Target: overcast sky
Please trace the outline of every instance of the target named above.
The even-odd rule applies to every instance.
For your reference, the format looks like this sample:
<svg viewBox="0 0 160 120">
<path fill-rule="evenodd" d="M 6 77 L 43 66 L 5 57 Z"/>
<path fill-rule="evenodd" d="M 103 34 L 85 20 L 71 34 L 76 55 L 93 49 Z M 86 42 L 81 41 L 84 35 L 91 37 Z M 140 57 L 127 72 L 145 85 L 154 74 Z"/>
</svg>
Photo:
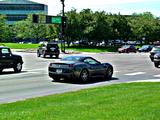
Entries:
<svg viewBox="0 0 160 120">
<path fill-rule="evenodd" d="M 153 13 L 156 16 L 160 16 L 160 0 L 65 0 L 65 11 L 69 11 L 73 8 L 78 9 L 76 10 L 80 11 L 83 9 L 89 8 L 94 11 L 104 11 L 112 13 L 116 13 L 120 12 L 122 14 L 131 14 L 135 12 L 140 13 L 148 11 Z M 30 0 L 33 1 L 46 4 L 48 5 L 49 14 L 52 15 L 56 15 L 61 12 L 60 11 L 62 8 L 60 0 Z"/>
</svg>

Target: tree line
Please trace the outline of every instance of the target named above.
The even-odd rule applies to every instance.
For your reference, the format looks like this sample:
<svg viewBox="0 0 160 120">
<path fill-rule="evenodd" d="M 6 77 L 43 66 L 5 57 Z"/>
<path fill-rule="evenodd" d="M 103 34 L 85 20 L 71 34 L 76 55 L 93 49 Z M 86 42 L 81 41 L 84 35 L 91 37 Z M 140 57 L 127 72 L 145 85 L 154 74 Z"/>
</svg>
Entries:
<svg viewBox="0 0 160 120">
<path fill-rule="evenodd" d="M 148 12 L 140 13 L 134 13 L 131 15 L 127 15 L 115 14 L 107 13 L 104 11 L 98 11 L 94 12 L 90 9 L 84 9 L 78 13 L 76 9 L 72 9 L 72 10 L 65 13 L 67 17 L 67 24 L 65 28 L 65 42 L 66 40 L 68 45 L 75 41 L 83 41 L 87 43 L 91 43 L 91 45 L 95 45 L 98 43 L 104 42 L 106 46 L 110 40 L 114 40 L 118 39 L 126 41 L 134 41 L 138 40 L 142 41 L 142 40 L 147 44 L 160 40 L 160 19 L 159 17 L 155 17 L 152 13 Z M 38 42 L 44 39 L 49 41 L 57 38 L 60 39 L 59 37 L 60 35 L 61 29 L 60 25 L 42 24 L 33 24 L 32 21 L 32 17 L 30 14 L 26 20 L 17 22 L 17 23 L 11 26 L 5 24 L 5 16 L 0 15 L 0 41 L 6 42 L 11 41 L 13 41 L 13 39 L 23 40 L 28 39 L 35 39 L 37 43 Z"/>
</svg>

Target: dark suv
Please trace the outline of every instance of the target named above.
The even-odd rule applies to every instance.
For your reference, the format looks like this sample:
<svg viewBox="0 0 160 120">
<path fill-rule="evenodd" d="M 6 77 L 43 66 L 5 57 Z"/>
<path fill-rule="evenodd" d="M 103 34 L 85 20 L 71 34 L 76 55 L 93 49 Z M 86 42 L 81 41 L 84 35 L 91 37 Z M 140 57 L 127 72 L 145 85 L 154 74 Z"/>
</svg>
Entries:
<svg viewBox="0 0 160 120">
<path fill-rule="evenodd" d="M 57 43 L 48 43 L 46 44 L 41 44 L 38 49 L 37 51 L 37 55 L 39 58 L 42 54 L 42 58 L 43 56 L 45 59 L 46 55 L 49 55 L 51 58 L 53 55 L 57 58 L 58 58 L 60 53 L 59 48 Z"/>
<path fill-rule="evenodd" d="M 155 67 L 158 67 L 160 64 L 160 46 L 157 46 L 153 47 L 150 53 L 150 58 L 152 62 L 154 62 Z"/>
<path fill-rule="evenodd" d="M 23 61 L 21 56 L 12 54 L 11 50 L 10 49 L 10 48 L 4 46 L 0 46 L 0 74 L 3 70 L 4 69 L 9 68 L 13 68 L 15 72 L 21 72 L 22 68 Z"/>
</svg>

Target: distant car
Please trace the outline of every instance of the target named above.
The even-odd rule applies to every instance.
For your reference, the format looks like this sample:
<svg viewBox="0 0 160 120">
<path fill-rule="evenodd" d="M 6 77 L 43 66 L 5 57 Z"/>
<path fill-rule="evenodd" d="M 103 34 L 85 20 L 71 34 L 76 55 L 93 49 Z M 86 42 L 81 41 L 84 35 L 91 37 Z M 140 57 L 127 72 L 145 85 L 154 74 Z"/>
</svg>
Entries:
<svg viewBox="0 0 160 120">
<path fill-rule="evenodd" d="M 43 56 L 45 58 L 48 54 L 50 57 L 55 56 L 57 58 L 58 58 L 60 53 L 59 48 L 57 43 L 49 43 L 45 44 L 41 44 L 38 49 L 37 51 L 37 55 L 39 58 L 42 54 L 42 58 Z"/>
<path fill-rule="evenodd" d="M 143 45 L 142 47 L 137 50 L 140 52 L 148 52 L 152 50 L 153 46 L 151 45 Z"/>
<path fill-rule="evenodd" d="M 89 78 L 96 77 L 102 77 L 106 79 L 110 79 L 112 78 L 113 70 L 113 66 L 111 64 L 107 63 L 102 63 L 98 61 L 91 57 L 81 56 L 68 56 L 70 57 L 66 57 L 56 62 L 50 63 L 48 70 L 49 70 L 49 76 L 55 80 L 55 81 L 59 81 L 62 78 L 66 78 L 70 79 L 79 80 L 82 82 L 85 82 L 89 80 Z"/>
<path fill-rule="evenodd" d="M 158 67 L 160 64 L 160 46 L 157 46 L 153 47 L 153 48 L 150 53 L 150 58 L 152 62 L 154 62 L 155 67 Z"/>
<path fill-rule="evenodd" d="M 4 69 L 11 68 L 15 69 L 13 70 L 18 73 L 19 72 L 21 72 L 22 68 L 23 61 L 21 56 L 13 54 L 12 53 L 10 49 L 10 48 L 4 46 L 0 46 L 0 74 L 3 70 Z"/>
<path fill-rule="evenodd" d="M 160 46 L 155 46 L 155 48 L 154 46 L 150 52 L 150 56 L 149 56 L 152 62 L 153 62 L 154 58 L 154 56 L 156 53 L 160 53 Z"/>
<path fill-rule="evenodd" d="M 119 53 L 128 53 L 132 52 L 136 53 L 137 51 L 137 50 L 134 45 L 125 45 L 120 48 L 118 50 Z"/>
</svg>

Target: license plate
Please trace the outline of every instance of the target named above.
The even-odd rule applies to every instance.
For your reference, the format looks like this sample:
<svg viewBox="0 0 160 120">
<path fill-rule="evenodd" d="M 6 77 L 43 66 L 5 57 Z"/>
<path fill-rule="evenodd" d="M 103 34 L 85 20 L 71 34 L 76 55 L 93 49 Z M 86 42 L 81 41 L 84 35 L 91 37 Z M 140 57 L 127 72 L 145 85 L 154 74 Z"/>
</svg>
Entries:
<svg viewBox="0 0 160 120">
<path fill-rule="evenodd" d="M 57 69 L 56 72 L 57 73 L 59 74 L 62 73 L 62 69 Z"/>
</svg>

